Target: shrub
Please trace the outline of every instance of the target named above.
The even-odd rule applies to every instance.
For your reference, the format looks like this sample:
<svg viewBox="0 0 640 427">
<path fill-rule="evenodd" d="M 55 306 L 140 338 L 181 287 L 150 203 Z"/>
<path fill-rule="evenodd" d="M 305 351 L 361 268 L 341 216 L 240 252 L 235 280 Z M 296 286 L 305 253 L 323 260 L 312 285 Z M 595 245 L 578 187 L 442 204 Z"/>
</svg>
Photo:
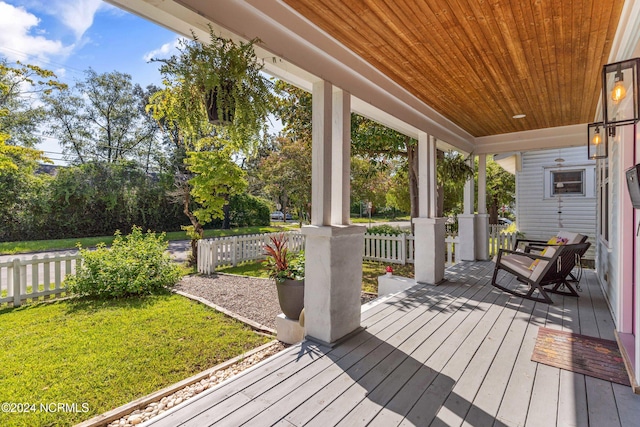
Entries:
<svg viewBox="0 0 640 427">
<path fill-rule="evenodd" d="M 367 233 L 369 234 L 388 235 L 392 235 L 397 236 L 406 232 L 398 227 L 394 227 L 390 225 L 379 225 L 368 228 Z"/>
<path fill-rule="evenodd" d="M 166 251 L 168 244 L 164 239 L 164 233 L 157 236 L 151 232 L 143 234 L 140 227 L 133 226 L 132 233 L 124 237 L 119 232 L 115 232 L 115 238 L 111 247 L 107 247 L 103 244 L 99 244 L 95 250 L 79 249 L 82 256 L 82 264 L 77 270 L 75 275 L 68 276 L 65 283 L 70 292 L 85 296 L 104 298 L 112 298 L 151 294 L 165 291 L 167 287 L 173 286 L 180 278 L 180 268 L 172 262 Z"/>
<path fill-rule="evenodd" d="M 231 196 L 230 205 L 230 222 L 232 227 L 261 226 L 266 226 L 270 225 L 270 209 L 269 204 L 266 200 L 245 193 Z"/>
</svg>

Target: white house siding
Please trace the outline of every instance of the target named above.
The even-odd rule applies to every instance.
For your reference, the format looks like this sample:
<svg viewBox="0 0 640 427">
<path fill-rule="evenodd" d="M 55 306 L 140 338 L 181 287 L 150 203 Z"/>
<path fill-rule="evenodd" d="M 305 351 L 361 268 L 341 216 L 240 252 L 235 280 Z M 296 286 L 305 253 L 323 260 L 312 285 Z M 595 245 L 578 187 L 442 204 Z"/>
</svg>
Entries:
<svg viewBox="0 0 640 427">
<path fill-rule="evenodd" d="M 596 196 L 595 161 L 588 160 L 586 147 L 575 147 L 558 150 L 546 150 L 526 152 L 522 153 L 522 169 L 516 173 L 516 213 L 518 229 L 529 239 L 547 240 L 561 229 L 588 235 L 592 246 L 584 258 L 595 259 L 596 225 Z M 578 196 L 570 195 L 562 195 L 561 222 L 558 213 L 558 197 L 551 194 L 551 171 L 567 171 L 585 169 L 584 178 L 585 195 Z M 560 168 L 555 160 L 559 158 L 565 159 Z"/>
</svg>

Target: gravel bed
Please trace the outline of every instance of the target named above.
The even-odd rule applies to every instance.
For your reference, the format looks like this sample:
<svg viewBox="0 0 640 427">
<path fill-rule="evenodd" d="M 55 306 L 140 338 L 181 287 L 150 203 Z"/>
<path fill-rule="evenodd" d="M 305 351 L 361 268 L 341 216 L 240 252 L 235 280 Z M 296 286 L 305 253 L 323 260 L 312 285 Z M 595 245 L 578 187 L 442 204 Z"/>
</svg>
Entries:
<svg viewBox="0 0 640 427">
<path fill-rule="evenodd" d="M 201 297 L 217 305 L 270 328 L 276 329 L 275 320 L 277 316 L 281 311 L 279 306 L 276 287 L 272 280 L 225 274 L 216 274 L 207 276 L 199 276 L 193 275 L 184 277 L 181 282 L 176 285 L 174 289 Z"/>
<path fill-rule="evenodd" d="M 219 273 L 214 275 L 204 276 L 193 275 L 184 277 L 180 283 L 176 285 L 175 289 L 203 298 L 217 305 L 254 321 L 269 328 L 276 329 L 275 319 L 281 312 L 278 301 L 276 286 L 271 279 L 265 279 Z M 362 292 L 361 303 L 365 303 L 375 299 L 378 295 Z"/>
</svg>

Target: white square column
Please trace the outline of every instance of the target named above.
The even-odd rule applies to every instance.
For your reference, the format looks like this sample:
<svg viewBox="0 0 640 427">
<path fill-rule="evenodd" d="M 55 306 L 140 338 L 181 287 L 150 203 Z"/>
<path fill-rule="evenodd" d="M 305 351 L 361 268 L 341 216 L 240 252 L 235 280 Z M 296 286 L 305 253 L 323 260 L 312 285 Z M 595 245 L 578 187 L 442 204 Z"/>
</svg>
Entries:
<svg viewBox="0 0 640 427">
<path fill-rule="evenodd" d="M 305 293 L 304 301 L 305 313 L 305 334 L 307 338 L 326 344 L 332 344 L 360 328 L 361 312 L 362 260 L 364 249 L 364 237 L 365 227 L 349 225 L 350 181 L 350 95 L 323 80 L 313 84 L 312 199 L 312 217 L 310 226 L 304 226 L 301 231 L 306 236 Z"/>
<path fill-rule="evenodd" d="M 474 179 L 472 176 L 465 184 L 464 190 L 463 209 L 463 214 L 458 215 L 458 228 L 460 241 L 459 250 L 460 254 L 456 254 L 456 260 L 469 261 L 474 261 L 476 258 L 476 216 L 474 212 L 475 191 L 474 186 Z M 469 156 L 469 164 L 473 169 L 474 165 L 474 155 Z"/>
<path fill-rule="evenodd" d="M 476 216 L 476 221 L 475 234 L 476 238 L 475 243 L 476 254 L 475 258 L 478 260 L 489 260 L 489 216 L 486 211 L 486 154 L 480 154 L 478 157 L 478 213 Z"/>
<path fill-rule="evenodd" d="M 413 218 L 414 230 L 414 257 L 415 279 L 417 283 L 438 284 L 444 279 L 445 257 L 445 218 L 436 218 L 436 188 L 437 184 L 436 171 L 436 138 L 420 132 L 418 140 L 418 160 L 419 213 L 420 217 Z"/>
</svg>

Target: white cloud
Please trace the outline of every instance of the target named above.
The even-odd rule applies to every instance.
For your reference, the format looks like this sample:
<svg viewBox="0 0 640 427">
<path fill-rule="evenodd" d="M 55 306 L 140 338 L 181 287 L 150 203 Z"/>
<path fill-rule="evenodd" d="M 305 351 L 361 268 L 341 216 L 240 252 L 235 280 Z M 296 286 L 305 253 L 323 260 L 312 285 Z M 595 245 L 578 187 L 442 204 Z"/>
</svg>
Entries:
<svg viewBox="0 0 640 427">
<path fill-rule="evenodd" d="M 177 48 L 179 45 L 181 38 L 177 37 L 174 41 L 167 43 L 163 44 L 160 48 L 150 51 L 143 55 L 143 59 L 148 62 L 152 59 L 157 58 L 165 58 L 177 52 Z"/>
<path fill-rule="evenodd" d="M 73 1 L 65 0 L 55 0 L 50 3 L 50 5 L 57 15 L 62 23 L 73 31 L 78 41 L 93 23 L 93 19 L 96 13 L 104 4 L 102 0 L 77 0 Z"/>
<path fill-rule="evenodd" d="M 41 33 L 37 35 L 30 34 L 32 29 L 36 29 L 40 22 L 39 18 L 28 12 L 23 7 L 16 7 L 0 1 L 0 34 L 0 52 L 11 61 L 20 60 L 31 60 L 36 59 L 43 60 L 51 56 L 58 55 L 65 55 L 69 53 L 71 46 L 65 46 L 61 41 L 48 39 Z"/>
</svg>

